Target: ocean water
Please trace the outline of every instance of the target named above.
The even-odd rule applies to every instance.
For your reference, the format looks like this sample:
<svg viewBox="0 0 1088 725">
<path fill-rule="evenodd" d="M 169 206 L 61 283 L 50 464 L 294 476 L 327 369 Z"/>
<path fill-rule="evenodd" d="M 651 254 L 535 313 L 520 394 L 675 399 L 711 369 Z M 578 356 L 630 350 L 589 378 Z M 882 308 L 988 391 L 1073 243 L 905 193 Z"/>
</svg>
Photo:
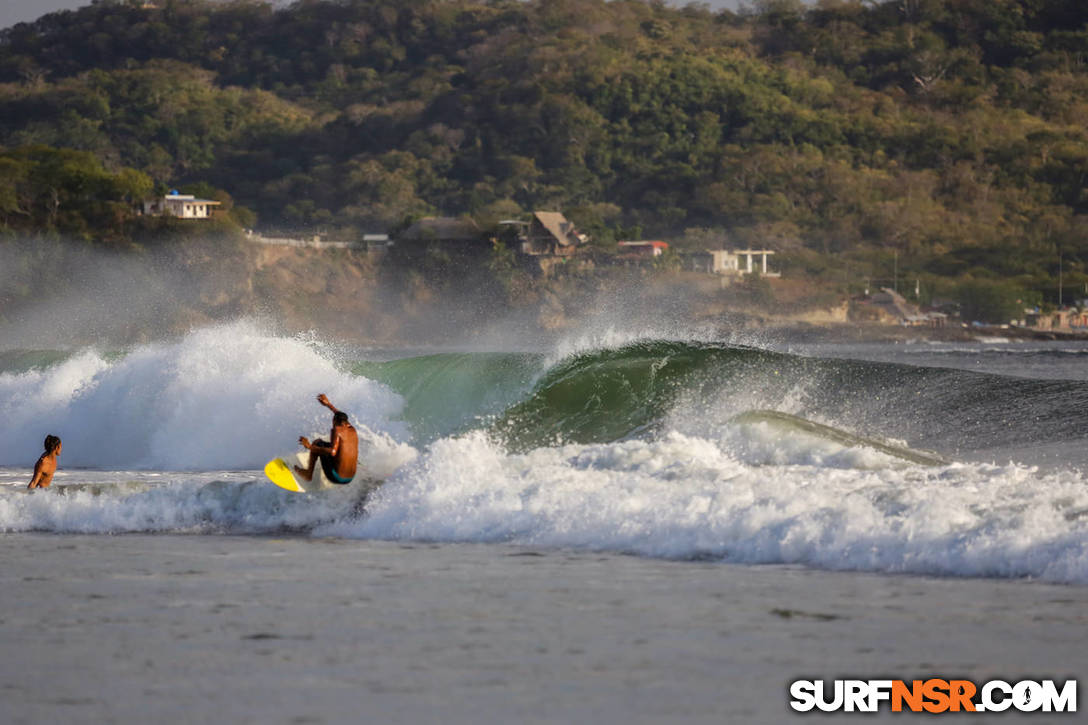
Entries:
<svg viewBox="0 0 1088 725">
<path fill-rule="evenodd" d="M 814 346 L 776 349 L 696 338 L 612 334 L 568 340 L 552 349 L 407 354 L 362 350 L 311 338 L 278 336 L 245 321 L 199 329 L 181 338 L 124 349 L 0 351 L 0 531 L 9 533 L 237 536 L 511 546 L 727 565 L 787 565 L 819 570 L 973 578 L 1025 579 L 1080 586 L 1088 583 L 1088 344 L 1029 344 Z M 303 497 L 276 489 L 259 472 L 265 461 L 296 449 L 296 437 L 326 432 L 329 414 L 313 400 L 321 392 L 350 414 L 359 431 L 363 475 L 383 483 L 363 502 L 350 490 Z M 65 445 L 53 489 L 28 493 L 23 490 L 46 433 L 60 435 Z M 937 464 L 920 465 L 911 450 Z"/>
</svg>

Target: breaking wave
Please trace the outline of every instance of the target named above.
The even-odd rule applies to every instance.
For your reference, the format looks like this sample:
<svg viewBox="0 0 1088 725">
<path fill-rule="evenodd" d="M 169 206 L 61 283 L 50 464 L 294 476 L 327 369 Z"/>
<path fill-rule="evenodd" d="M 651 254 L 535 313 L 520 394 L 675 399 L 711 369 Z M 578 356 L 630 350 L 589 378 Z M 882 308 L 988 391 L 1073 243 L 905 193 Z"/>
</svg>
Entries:
<svg viewBox="0 0 1088 725">
<path fill-rule="evenodd" d="M 1088 482 L 1080 469 L 1088 431 L 1088 382 L 1072 380 L 1034 380 L 940 368 L 793 355 L 703 341 L 634 340 L 612 347 L 584 347 L 561 356 L 521 353 L 456 353 L 374 362 L 308 340 L 271 335 L 246 322 L 195 331 L 178 340 L 118 351 L 8 351 L 0 361 L 0 530 L 72 532 L 303 533 L 308 535 L 573 547 L 672 558 L 798 564 L 823 568 L 961 576 L 1031 577 L 1088 584 Z M 363 476 L 381 486 L 367 498 L 351 490 L 312 496 L 291 495 L 264 482 L 258 468 L 268 459 L 293 449 L 299 433 L 325 431 L 329 415 L 312 400 L 326 392 L 360 426 Z M 61 435 L 65 447 L 55 488 L 28 494 L 20 490 L 46 432 Z"/>
</svg>

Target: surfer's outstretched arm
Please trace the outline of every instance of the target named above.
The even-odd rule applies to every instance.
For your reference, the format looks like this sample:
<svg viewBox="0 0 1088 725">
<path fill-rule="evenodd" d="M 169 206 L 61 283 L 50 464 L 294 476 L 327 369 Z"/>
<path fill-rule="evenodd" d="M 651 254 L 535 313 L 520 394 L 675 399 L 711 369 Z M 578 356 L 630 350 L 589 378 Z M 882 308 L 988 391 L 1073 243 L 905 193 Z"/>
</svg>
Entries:
<svg viewBox="0 0 1088 725">
<path fill-rule="evenodd" d="M 322 393 L 317 396 L 317 399 L 319 403 L 328 408 L 335 414 L 340 411 L 329 401 L 326 395 Z"/>
</svg>

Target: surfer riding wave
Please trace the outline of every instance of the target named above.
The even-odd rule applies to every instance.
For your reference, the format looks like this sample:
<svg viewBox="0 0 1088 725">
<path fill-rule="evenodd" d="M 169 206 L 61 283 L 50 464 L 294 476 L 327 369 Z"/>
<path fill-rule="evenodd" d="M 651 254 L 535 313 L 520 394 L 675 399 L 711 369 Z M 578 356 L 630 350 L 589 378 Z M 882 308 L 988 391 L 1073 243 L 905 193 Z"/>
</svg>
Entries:
<svg viewBox="0 0 1088 725">
<path fill-rule="evenodd" d="M 299 437 L 299 443 L 310 452 L 307 468 L 295 465 L 294 470 L 307 481 L 311 481 L 316 462 L 320 461 L 325 476 L 334 484 L 349 484 L 356 474 L 358 451 L 358 439 L 356 431 L 349 421 L 347 414 L 337 409 L 329 400 L 325 394 L 321 394 L 317 396 L 317 402 L 333 411 L 333 418 L 329 441 L 321 440 L 310 441 L 304 436 Z"/>
</svg>

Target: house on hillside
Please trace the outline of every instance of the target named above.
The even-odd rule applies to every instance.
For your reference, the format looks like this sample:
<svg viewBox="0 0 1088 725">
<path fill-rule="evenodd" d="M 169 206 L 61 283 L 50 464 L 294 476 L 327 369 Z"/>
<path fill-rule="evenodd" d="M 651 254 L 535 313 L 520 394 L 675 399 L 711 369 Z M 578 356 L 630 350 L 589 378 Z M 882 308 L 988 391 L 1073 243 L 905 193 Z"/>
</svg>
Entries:
<svg viewBox="0 0 1088 725">
<path fill-rule="evenodd" d="M 142 205 L 142 214 L 149 216 L 171 216 L 184 219 L 206 219 L 211 218 L 214 207 L 219 206 L 221 202 L 197 198 L 193 195 L 181 194 L 176 190 L 172 190 L 167 194 L 160 198 L 145 200 Z"/>
<path fill-rule="evenodd" d="M 740 276 L 759 272 L 761 276 L 774 278 L 781 277 L 780 273 L 770 271 L 768 264 L 768 258 L 776 253 L 771 250 L 760 250 L 747 249 L 743 250 L 708 250 L 687 255 L 688 265 L 691 270 L 726 276 Z M 756 262 L 757 256 L 760 261 Z"/>
<path fill-rule="evenodd" d="M 580 247 L 588 240 L 588 236 L 578 232 L 573 223 L 567 220 L 562 213 L 537 211 L 520 236 L 519 252 L 534 256 L 554 256 L 567 257 L 578 253 Z"/>
<path fill-rule="evenodd" d="M 668 248 L 668 244 L 662 241 L 652 240 L 640 240 L 636 241 L 623 241 L 617 242 L 617 253 L 608 260 L 610 264 L 628 267 L 652 267 L 656 258 L 660 257 Z"/>
<path fill-rule="evenodd" d="M 617 243 L 619 258 L 636 259 L 650 259 L 661 256 L 669 246 L 667 242 L 654 240 L 641 240 L 637 241 L 621 241 Z"/>
<path fill-rule="evenodd" d="M 451 246 L 464 248 L 483 243 L 483 235 L 478 225 L 471 218 L 439 217 L 423 217 L 396 236 L 397 243 L 422 244 L 436 242 L 446 246 Z"/>
</svg>

